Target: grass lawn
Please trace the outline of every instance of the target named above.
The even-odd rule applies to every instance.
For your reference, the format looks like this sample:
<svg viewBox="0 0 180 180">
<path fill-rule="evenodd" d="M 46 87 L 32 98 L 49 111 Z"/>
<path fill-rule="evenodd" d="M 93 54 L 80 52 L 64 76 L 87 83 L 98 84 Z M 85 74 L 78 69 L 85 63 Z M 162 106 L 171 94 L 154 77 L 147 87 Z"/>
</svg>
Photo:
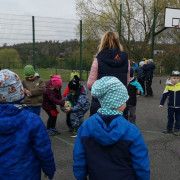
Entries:
<svg viewBox="0 0 180 180">
<path fill-rule="evenodd" d="M 36 69 L 36 72 L 39 73 L 40 77 L 45 81 L 48 81 L 50 79 L 50 75 L 53 75 L 60 74 L 62 79 L 64 82 L 68 82 L 70 79 L 70 75 L 72 71 L 71 70 L 55 69 L 48 68 L 46 69 Z M 9 69 L 12 71 L 18 74 L 21 80 L 24 79 L 24 70 L 22 69 Z M 82 81 L 87 81 L 88 74 L 86 74 L 88 73 L 84 71 L 83 73 L 82 71 Z"/>
</svg>

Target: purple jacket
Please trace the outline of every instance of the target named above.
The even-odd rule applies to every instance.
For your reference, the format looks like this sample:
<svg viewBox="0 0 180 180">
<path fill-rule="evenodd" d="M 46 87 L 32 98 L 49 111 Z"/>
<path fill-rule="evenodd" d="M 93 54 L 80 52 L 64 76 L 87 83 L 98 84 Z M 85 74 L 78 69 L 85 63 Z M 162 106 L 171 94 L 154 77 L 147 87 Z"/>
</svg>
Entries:
<svg viewBox="0 0 180 180">
<path fill-rule="evenodd" d="M 46 84 L 46 90 L 44 94 L 43 95 L 43 101 L 42 108 L 45 110 L 54 110 L 56 109 L 56 105 L 60 105 L 64 106 L 65 102 L 61 100 L 62 98 L 61 92 L 61 88 L 58 90 L 54 89 L 52 85 L 52 81 L 50 79 Z"/>
</svg>

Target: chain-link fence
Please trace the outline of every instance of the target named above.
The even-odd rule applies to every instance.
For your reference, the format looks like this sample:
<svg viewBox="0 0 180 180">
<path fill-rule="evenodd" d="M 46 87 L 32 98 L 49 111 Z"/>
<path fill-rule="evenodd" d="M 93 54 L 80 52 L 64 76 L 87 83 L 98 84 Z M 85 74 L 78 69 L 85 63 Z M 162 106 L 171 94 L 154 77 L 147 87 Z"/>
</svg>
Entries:
<svg viewBox="0 0 180 180">
<path fill-rule="evenodd" d="M 102 34 L 106 31 L 110 31 L 117 32 L 119 24 L 118 23 L 104 22 L 103 26 L 96 22 L 95 21 L 83 24 L 80 20 L 66 19 L 43 17 L 22 16 L 16 15 L 0 14 L 0 64 L 1 68 L 16 69 L 22 69 L 27 64 L 33 64 L 37 69 L 41 68 L 45 69 L 47 68 L 54 69 L 54 73 L 58 73 L 58 70 L 63 69 L 73 71 L 71 70 L 85 71 L 86 76 L 87 78 L 92 62 L 93 58 L 97 52 L 97 48 L 99 44 Z M 156 65 L 155 74 L 163 74 L 168 73 L 173 69 L 178 69 L 178 57 L 180 50 L 179 46 L 180 38 L 179 29 L 167 29 L 156 36 L 154 48 L 154 61 Z M 128 44 L 122 41 L 125 50 L 128 54 L 130 59 L 134 59 L 137 63 L 141 61 L 140 57 L 143 56 L 150 58 L 151 50 L 151 44 L 142 44 L 145 42 L 137 41 L 129 41 Z M 123 33 L 126 33 L 124 24 L 122 27 L 122 35 L 126 37 Z M 146 51 L 142 52 L 142 47 L 147 46 Z"/>
<path fill-rule="evenodd" d="M 66 69 L 77 70 L 79 66 L 80 61 L 80 47 L 79 20 L 65 19 L 56 18 L 24 16 L 14 15 L 0 14 L 0 64 L 1 68 L 23 68 L 27 64 L 33 64 L 37 68 L 49 68 Z"/>
</svg>

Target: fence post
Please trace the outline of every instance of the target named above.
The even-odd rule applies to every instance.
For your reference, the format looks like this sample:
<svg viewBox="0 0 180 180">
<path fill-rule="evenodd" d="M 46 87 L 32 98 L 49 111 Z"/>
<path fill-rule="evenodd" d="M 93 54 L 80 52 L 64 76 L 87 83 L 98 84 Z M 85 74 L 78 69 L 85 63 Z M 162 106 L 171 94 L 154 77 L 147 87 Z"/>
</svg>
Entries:
<svg viewBox="0 0 180 180">
<path fill-rule="evenodd" d="M 178 65 L 178 69 L 180 72 L 180 42 L 179 44 L 179 52 L 178 63 L 179 67 Z"/>
<path fill-rule="evenodd" d="M 35 41 L 35 20 L 33 15 L 32 17 L 32 32 L 33 38 L 32 36 L 33 40 L 33 62 L 32 62 L 34 69 L 36 69 L 35 64 L 36 54 L 35 50 L 36 52 Z"/>
<path fill-rule="evenodd" d="M 82 80 L 82 20 L 80 20 L 80 80 Z"/>
<path fill-rule="evenodd" d="M 155 35 L 155 31 L 156 17 L 156 7 L 154 7 L 154 16 L 152 30 L 152 42 L 151 53 L 151 57 L 153 60 L 154 56 L 154 45 Z M 155 6 L 155 5 L 154 4 L 154 6 Z"/>
<path fill-rule="evenodd" d="M 122 25 L 122 4 L 120 4 L 120 11 L 119 24 L 119 39 L 121 44 L 122 40 L 122 33 L 121 35 L 122 31 L 121 33 Z"/>
</svg>

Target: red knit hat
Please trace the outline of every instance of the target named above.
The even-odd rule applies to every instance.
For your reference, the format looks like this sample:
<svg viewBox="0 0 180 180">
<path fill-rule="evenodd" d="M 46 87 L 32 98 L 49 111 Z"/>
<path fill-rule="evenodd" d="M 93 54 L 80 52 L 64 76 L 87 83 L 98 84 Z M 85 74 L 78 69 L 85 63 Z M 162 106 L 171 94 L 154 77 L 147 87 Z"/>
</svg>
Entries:
<svg viewBox="0 0 180 180">
<path fill-rule="evenodd" d="M 61 86 L 62 84 L 63 83 L 60 75 L 55 75 L 51 76 L 52 85 L 55 87 Z"/>
</svg>

